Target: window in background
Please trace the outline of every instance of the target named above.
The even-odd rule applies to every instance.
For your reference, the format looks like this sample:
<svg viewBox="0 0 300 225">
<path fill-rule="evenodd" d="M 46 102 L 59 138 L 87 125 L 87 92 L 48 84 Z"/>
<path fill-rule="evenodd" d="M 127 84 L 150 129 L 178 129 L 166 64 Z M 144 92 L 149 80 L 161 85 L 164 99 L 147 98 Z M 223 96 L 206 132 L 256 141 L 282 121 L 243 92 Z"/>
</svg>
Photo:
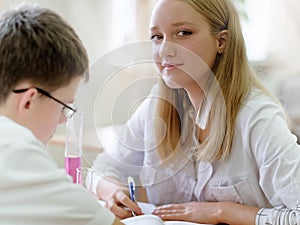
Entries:
<svg viewBox="0 0 300 225">
<path fill-rule="evenodd" d="M 263 62 L 267 60 L 269 55 L 270 42 L 271 32 L 271 0 L 243 0 L 245 1 L 239 0 L 235 0 L 238 6 L 238 9 L 242 9 L 241 14 L 242 28 L 247 48 L 248 57 L 250 61 L 255 62 Z M 241 8 L 241 3 L 243 4 L 242 7 L 244 8 Z"/>
<path fill-rule="evenodd" d="M 111 44 L 113 48 L 126 44 L 132 41 L 134 37 L 136 24 L 136 1 L 134 0 L 113 0 L 112 5 L 112 27 Z"/>
</svg>

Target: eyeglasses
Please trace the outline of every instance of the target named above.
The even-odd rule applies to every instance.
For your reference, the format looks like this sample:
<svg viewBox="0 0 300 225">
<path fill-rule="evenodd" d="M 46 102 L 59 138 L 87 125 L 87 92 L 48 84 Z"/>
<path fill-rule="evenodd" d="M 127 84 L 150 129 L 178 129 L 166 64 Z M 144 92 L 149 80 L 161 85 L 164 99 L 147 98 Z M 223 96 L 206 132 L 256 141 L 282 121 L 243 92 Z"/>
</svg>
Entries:
<svg viewBox="0 0 300 225">
<path fill-rule="evenodd" d="M 77 110 L 77 109 L 76 105 L 72 104 L 74 106 L 72 107 L 66 104 L 54 97 L 50 94 L 42 89 L 37 87 L 34 87 L 38 92 L 47 97 L 48 97 L 64 106 L 62 110 L 63 114 L 68 118 L 70 118 L 74 115 Z M 28 88 L 24 89 L 13 90 L 13 93 L 21 93 L 25 92 L 30 89 Z"/>
</svg>

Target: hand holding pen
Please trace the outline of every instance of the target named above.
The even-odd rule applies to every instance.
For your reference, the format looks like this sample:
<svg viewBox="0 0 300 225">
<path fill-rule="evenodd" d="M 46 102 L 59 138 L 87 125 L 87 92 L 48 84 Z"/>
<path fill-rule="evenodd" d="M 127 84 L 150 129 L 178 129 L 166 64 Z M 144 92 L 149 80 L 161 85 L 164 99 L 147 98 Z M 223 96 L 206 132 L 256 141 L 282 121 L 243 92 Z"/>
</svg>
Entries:
<svg viewBox="0 0 300 225">
<path fill-rule="evenodd" d="M 98 196 L 101 196 L 101 199 L 105 201 L 105 206 L 118 217 L 121 219 L 124 219 L 132 216 L 132 212 L 130 211 L 134 211 L 136 215 L 142 215 L 143 213 L 141 209 L 137 203 L 132 201 L 129 196 L 129 192 L 127 183 L 122 182 L 119 180 L 115 178 L 110 177 L 109 179 L 102 179 L 101 182 L 101 188 L 99 187 L 100 185 L 97 187 L 97 192 Z M 135 199 L 136 201 L 139 199 Z"/>
<path fill-rule="evenodd" d="M 129 195 L 132 202 L 136 203 L 135 192 L 135 183 L 133 178 L 129 176 L 128 179 L 128 183 Z M 133 216 L 136 216 L 136 213 L 133 211 L 131 211 Z"/>
</svg>

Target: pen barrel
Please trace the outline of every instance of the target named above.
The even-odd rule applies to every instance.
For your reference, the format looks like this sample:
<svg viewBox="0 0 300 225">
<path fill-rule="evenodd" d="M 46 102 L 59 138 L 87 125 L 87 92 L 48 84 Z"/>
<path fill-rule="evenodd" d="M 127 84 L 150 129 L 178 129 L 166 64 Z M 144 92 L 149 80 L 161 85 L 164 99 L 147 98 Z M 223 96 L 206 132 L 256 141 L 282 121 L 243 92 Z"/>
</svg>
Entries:
<svg viewBox="0 0 300 225">
<path fill-rule="evenodd" d="M 135 196 L 135 185 L 134 181 L 132 177 L 128 177 L 128 186 L 130 199 L 134 202 L 136 201 Z"/>
</svg>

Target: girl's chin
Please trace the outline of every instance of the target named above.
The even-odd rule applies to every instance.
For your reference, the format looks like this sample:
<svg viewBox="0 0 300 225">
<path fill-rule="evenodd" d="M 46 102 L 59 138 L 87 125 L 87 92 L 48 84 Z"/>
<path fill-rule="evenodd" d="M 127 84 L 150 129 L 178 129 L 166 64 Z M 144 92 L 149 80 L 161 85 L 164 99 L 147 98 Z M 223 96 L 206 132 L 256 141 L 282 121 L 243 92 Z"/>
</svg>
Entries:
<svg viewBox="0 0 300 225">
<path fill-rule="evenodd" d="M 173 89 L 177 89 L 181 88 L 181 86 L 175 82 L 171 80 L 170 79 L 163 76 L 162 75 L 162 79 L 163 79 L 165 84 L 170 88 Z"/>
</svg>

